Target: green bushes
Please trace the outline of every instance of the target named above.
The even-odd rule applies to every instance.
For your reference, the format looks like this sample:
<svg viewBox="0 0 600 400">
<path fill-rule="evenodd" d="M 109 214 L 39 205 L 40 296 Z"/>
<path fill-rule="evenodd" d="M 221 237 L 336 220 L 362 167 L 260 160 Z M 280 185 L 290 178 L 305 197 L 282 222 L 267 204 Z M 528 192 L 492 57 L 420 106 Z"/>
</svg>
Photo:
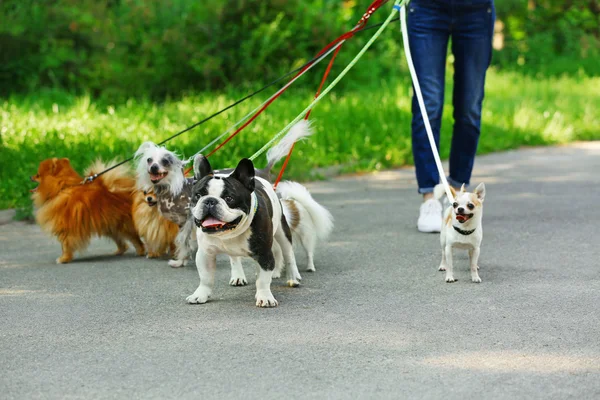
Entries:
<svg viewBox="0 0 600 400">
<path fill-rule="evenodd" d="M 505 68 L 517 69 L 521 72 L 546 76 L 565 74 L 583 74 L 589 76 L 600 76 L 600 2 L 593 0 L 551 1 L 547 0 L 506 0 L 496 2 L 502 27 L 500 32 L 504 37 L 504 47 L 495 53 L 494 59 L 496 64 Z"/>
<path fill-rule="evenodd" d="M 88 93 L 95 97 L 103 96 L 115 101 L 148 96 L 159 99 L 192 91 L 244 86 L 251 82 L 266 82 L 302 64 L 326 44 L 354 25 L 370 1 L 296 0 L 223 0 L 219 1 L 149 0 L 5 0 L 0 3 L 0 93 L 29 92 L 43 88 L 58 88 L 80 93 Z M 577 0 L 562 2 L 530 0 L 531 9 L 521 0 L 496 1 L 498 17 L 504 24 L 504 47 L 495 53 L 494 62 L 504 68 L 517 68 L 526 72 L 552 74 L 583 71 L 587 75 L 600 75 L 599 50 L 599 5 L 595 0 Z M 379 40 L 353 73 L 353 78 L 341 84 L 358 86 L 367 81 L 378 81 L 402 73 L 400 34 L 395 23 Z M 346 44 L 338 65 L 348 61 L 370 34 L 365 33 Z M 379 22 L 389 9 L 387 4 L 370 22 Z M 319 74 L 306 78 L 315 84 Z"/>
<path fill-rule="evenodd" d="M 204 90 L 242 84 L 249 80 L 270 79 L 301 64 L 314 55 L 323 46 L 351 26 L 355 8 L 330 1 L 302 1 L 298 0 L 198 1 L 177 0 L 149 1 L 130 0 L 99 2 L 95 0 L 60 0 L 49 2 L 25 1 L 2 2 L 2 20 L 11 22 L 1 26 L 0 41 L 4 60 L 2 89 L 6 92 L 23 91 L 44 87 L 62 88 L 74 91 L 88 91 L 93 95 L 136 97 L 146 95 L 157 98 L 192 90 Z"/>
</svg>

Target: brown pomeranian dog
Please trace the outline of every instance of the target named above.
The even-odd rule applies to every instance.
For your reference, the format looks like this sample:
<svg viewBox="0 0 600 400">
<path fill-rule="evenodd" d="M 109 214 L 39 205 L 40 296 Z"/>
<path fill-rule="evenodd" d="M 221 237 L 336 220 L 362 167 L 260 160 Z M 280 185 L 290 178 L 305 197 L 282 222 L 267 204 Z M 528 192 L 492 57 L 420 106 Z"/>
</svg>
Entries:
<svg viewBox="0 0 600 400">
<path fill-rule="evenodd" d="M 170 253 L 173 255 L 175 251 L 175 239 L 179 231 L 178 225 L 164 218 L 157 207 L 158 202 L 157 197 L 152 190 L 148 191 L 139 191 L 134 195 L 133 210 L 133 218 L 136 229 L 139 234 L 144 240 L 147 250 L 147 258 L 156 258 Z"/>
<path fill-rule="evenodd" d="M 72 167 L 68 159 L 51 158 L 41 162 L 36 175 L 31 177 L 32 181 L 40 183 L 33 191 L 32 199 L 36 208 L 36 220 L 43 230 L 55 236 L 62 245 L 62 254 L 55 262 L 66 263 L 72 261 L 74 252 L 85 249 L 93 235 L 109 237 L 116 243 L 118 249 L 115 255 L 122 255 L 127 249 L 126 239 L 134 245 L 137 255 L 145 255 L 145 250 L 133 222 L 132 213 L 133 195 L 135 191 L 135 181 L 125 167 L 119 167 L 100 176 L 90 183 L 82 184 L 83 179 Z M 86 172 L 88 176 L 105 170 L 106 166 L 97 160 Z"/>
</svg>

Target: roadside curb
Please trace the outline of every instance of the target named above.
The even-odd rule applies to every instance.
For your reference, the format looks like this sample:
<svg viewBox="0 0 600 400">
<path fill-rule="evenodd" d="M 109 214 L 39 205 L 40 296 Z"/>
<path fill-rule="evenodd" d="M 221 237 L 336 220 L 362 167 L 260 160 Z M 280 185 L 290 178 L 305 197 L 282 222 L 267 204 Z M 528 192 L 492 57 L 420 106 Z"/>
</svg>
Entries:
<svg viewBox="0 0 600 400">
<path fill-rule="evenodd" d="M 14 222 L 14 218 L 16 214 L 16 210 L 14 209 L 9 209 L 5 210 L 1 210 L 0 213 L 0 226 L 3 225 L 9 224 L 13 222 Z"/>
</svg>

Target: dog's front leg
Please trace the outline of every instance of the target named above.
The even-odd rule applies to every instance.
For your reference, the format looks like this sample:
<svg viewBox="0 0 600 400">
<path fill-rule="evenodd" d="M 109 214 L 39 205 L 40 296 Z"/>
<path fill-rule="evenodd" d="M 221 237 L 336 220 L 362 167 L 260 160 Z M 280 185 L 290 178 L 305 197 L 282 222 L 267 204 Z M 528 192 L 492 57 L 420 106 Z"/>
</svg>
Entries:
<svg viewBox="0 0 600 400">
<path fill-rule="evenodd" d="M 196 256 L 196 264 L 200 279 L 200 284 L 193 294 L 187 297 L 187 302 L 191 304 L 202 304 L 207 302 L 212 293 L 212 289 L 214 284 L 214 278 L 216 267 L 216 254 L 208 254 L 202 249 L 198 249 Z"/>
<path fill-rule="evenodd" d="M 233 286 L 243 286 L 247 285 L 247 279 L 246 279 L 242 264 L 241 257 L 230 256 L 231 272 L 231 276 L 229 284 Z"/>
<path fill-rule="evenodd" d="M 455 280 L 453 276 L 453 257 L 452 250 L 453 252 L 452 246 L 447 244 L 445 247 L 446 269 L 446 276 L 445 281 L 449 283 L 454 282 L 455 282 Z"/>
<path fill-rule="evenodd" d="M 481 279 L 478 274 L 478 260 L 480 253 L 480 247 L 475 247 L 471 250 L 469 250 L 471 275 L 472 281 L 472 282 L 476 283 L 480 283 Z"/>
<path fill-rule="evenodd" d="M 255 258 L 260 266 L 256 283 L 256 306 L 261 307 L 276 307 L 278 304 L 272 293 L 270 288 L 275 262 L 271 249 L 267 253 Z"/>
</svg>

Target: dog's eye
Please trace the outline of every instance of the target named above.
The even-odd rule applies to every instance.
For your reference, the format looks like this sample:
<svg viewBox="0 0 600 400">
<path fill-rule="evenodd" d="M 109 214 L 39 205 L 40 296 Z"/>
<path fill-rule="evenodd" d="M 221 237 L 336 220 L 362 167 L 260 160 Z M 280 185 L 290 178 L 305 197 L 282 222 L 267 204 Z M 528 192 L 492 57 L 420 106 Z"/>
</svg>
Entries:
<svg viewBox="0 0 600 400">
<path fill-rule="evenodd" d="M 166 159 L 164 159 L 163 158 L 162 163 L 164 167 L 168 167 L 171 163 L 170 160 Z"/>
<path fill-rule="evenodd" d="M 148 158 L 147 161 L 147 163 L 151 163 L 153 161 L 152 158 Z"/>
<path fill-rule="evenodd" d="M 147 192 L 147 191 L 144 190 L 143 193 L 145 195 L 149 194 Z"/>
<path fill-rule="evenodd" d="M 453 208 L 454 208 L 458 207 L 458 203 L 456 202 L 453 203 Z"/>
<path fill-rule="evenodd" d="M 230 196 L 226 196 L 225 195 L 224 200 L 229 204 L 233 203 L 234 199 Z"/>
<path fill-rule="evenodd" d="M 475 209 L 474 208 L 474 205 L 470 203 L 466 206 L 471 210 Z"/>
</svg>

